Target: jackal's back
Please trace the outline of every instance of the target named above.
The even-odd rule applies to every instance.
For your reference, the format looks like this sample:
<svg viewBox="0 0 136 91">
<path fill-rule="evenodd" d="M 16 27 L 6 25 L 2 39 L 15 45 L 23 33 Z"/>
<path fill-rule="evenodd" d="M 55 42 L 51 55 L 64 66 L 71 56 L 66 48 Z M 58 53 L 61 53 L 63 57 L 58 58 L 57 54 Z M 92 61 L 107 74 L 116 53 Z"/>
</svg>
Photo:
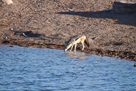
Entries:
<svg viewBox="0 0 136 91">
<path fill-rule="evenodd" d="M 78 39 L 84 35 L 78 35 L 76 36 L 75 36 L 71 38 L 69 38 L 71 39 L 67 41 L 66 46 L 67 46 L 72 43 L 76 41 Z"/>
</svg>

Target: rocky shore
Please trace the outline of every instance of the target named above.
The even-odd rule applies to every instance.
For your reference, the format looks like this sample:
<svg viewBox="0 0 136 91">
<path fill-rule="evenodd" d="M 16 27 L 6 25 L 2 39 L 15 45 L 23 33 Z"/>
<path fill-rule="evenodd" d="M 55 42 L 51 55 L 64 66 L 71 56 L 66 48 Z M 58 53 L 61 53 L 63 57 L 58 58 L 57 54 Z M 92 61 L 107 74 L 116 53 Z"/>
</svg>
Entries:
<svg viewBox="0 0 136 91">
<path fill-rule="evenodd" d="M 115 0 L 60 0 L 13 0 L 13 4 L 7 5 L 6 3 L 0 2 L 0 44 L 7 44 L 23 46 L 31 47 L 48 48 L 64 49 L 65 42 L 71 37 L 75 35 L 83 34 L 87 36 L 88 40 L 89 40 L 90 46 L 89 48 L 86 47 L 84 51 L 91 54 L 95 54 L 104 56 L 108 56 L 126 59 L 128 60 L 132 60 L 136 61 L 136 13 L 124 14 L 117 14 L 112 12 L 112 6 Z M 78 49 L 80 52 L 81 46 L 79 43 Z M 132 1 L 133 2 L 135 0 L 126 0 L 128 1 Z M 93 37 L 97 37 L 93 40 L 92 39 Z M 73 12 L 68 12 L 70 11 L 67 9 L 69 9 Z"/>
</svg>

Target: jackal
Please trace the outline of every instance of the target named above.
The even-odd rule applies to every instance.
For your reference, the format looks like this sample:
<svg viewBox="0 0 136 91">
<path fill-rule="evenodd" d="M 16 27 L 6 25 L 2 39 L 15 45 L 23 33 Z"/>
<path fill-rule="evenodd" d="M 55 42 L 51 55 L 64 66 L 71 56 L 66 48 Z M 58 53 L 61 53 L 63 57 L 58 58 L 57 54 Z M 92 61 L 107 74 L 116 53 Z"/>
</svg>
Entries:
<svg viewBox="0 0 136 91">
<path fill-rule="evenodd" d="M 80 43 L 81 41 L 82 47 L 83 45 L 82 50 L 84 50 L 84 43 L 86 43 L 89 48 L 89 42 L 87 40 L 85 35 L 77 35 L 79 36 L 75 36 L 68 41 L 65 46 L 65 50 L 63 51 L 67 51 L 71 46 L 71 50 L 69 51 L 72 51 L 74 45 L 75 48 L 74 49 L 75 53 L 76 51 L 77 43 Z"/>
</svg>

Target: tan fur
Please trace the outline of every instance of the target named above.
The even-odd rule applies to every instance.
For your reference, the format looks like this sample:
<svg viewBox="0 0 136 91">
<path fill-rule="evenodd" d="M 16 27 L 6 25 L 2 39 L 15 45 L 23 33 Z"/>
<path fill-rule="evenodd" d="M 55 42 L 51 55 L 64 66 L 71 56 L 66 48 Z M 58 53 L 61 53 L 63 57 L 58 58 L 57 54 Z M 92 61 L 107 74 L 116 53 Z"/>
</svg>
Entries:
<svg viewBox="0 0 136 91">
<path fill-rule="evenodd" d="M 74 48 L 75 46 L 74 51 L 76 51 L 77 43 L 81 43 L 83 47 L 82 46 L 82 50 L 84 50 L 84 43 L 88 43 L 87 45 L 89 46 L 89 43 L 87 42 L 86 37 L 85 35 L 78 35 L 80 36 L 73 37 L 73 38 L 69 40 L 69 42 L 66 47 L 65 50 L 66 52 L 71 46 L 71 48 L 70 52 L 73 48 L 74 45 Z"/>
</svg>

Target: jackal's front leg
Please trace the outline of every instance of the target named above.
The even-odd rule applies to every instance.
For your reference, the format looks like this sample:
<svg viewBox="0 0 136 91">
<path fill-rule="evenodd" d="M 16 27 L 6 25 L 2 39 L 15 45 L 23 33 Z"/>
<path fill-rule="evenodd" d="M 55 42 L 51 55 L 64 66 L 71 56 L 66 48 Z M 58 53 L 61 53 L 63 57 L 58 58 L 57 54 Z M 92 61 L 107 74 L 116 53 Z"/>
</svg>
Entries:
<svg viewBox="0 0 136 91">
<path fill-rule="evenodd" d="M 73 46 L 72 44 L 70 51 L 72 51 L 73 47 Z"/>
<path fill-rule="evenodd" d="M 74 52 L 76 52 L 76 49 L 77 45 L 76 43 L 74 47 L 76 48 L 74 48 Z"/>
<path fill-rule="evenodd" d="M 72 46 L 74 45 L 71 44 L 69 45 L 65 48 L 65 52 L 66 51 Z"/>
</svg>

